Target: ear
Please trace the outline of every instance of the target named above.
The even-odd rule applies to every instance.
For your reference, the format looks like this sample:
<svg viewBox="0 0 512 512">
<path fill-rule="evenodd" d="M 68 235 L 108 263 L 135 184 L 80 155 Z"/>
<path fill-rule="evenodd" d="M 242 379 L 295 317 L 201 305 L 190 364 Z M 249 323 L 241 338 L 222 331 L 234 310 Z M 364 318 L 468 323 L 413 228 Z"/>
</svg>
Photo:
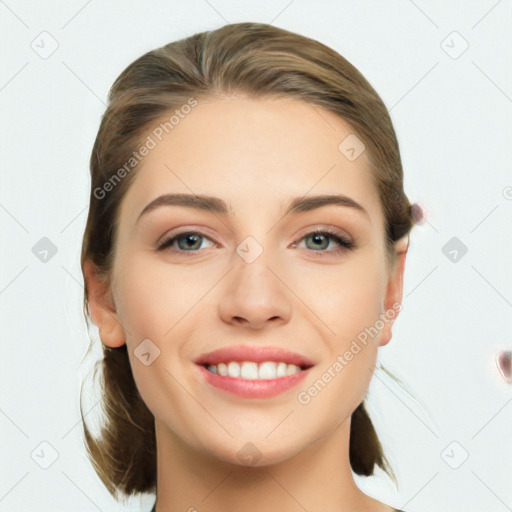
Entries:
<svg viewBox="0 0 512 512">
<path fill-rule="evenodd" d="M 379 342 L 379 346 L 385 345 L 392 339 L 392 328 L 393 324 L 396 319 L 401 308 L 403 293 L 403 279 L 405 267 L 405 263 L 409 242 L 408 237 L 404 237 L 395 243 L 396 259 L 390 273 L 385 296 L 383 303 L 384 325 Z"/>
<path fill-rule="evenodd" d="M 103 344 L 113 348 L 122 346 L 126 342 L 124 330 L 117 314 L 110 287 L 105 278 L 99 277 L 95 264 L 89 260 L 84 263 L 84 279 L 86 280 L 89 306 L 92 322 L 98 327 L 100 338 Z"/>
</svg>

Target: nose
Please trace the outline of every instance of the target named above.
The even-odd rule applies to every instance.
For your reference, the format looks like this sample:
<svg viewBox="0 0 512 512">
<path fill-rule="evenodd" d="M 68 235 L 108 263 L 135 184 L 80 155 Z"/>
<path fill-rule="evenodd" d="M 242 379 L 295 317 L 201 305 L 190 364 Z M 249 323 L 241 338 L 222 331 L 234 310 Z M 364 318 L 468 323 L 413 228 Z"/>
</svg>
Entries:
<svg viewBox="0 0 512 512">
<path fill-rule="evenodd" d="M 227 283 L 224 288 L 219 303 L 219 314 L 223 322 L 236 326 L 242 326 L 249 329 L 261 329 L 268 325 L 283 325 L 289 321 L 292 309 L 291 294 L 279 272 L 268 266 L 264 251 L 255 261 L 249 263 L 240 258 L 236 259 L 234 267 L 226 277 Z"/>
</svg>

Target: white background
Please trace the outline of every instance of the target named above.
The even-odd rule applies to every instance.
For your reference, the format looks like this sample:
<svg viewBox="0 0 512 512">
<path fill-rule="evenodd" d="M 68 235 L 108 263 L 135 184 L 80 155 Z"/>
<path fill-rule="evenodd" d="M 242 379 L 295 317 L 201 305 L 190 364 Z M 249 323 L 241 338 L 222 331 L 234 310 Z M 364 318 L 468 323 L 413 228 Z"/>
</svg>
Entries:
<svg viewBox="0 0 512 512">
<path fill-rule="evenodd" d="M 428 220 L 413 229 L 405 277 L 404 307 L 394 328 L 394 339 L 378 353 L 381 363 L 401 380 L 420 402 L 420 406 L 378 370 L 370 387 L 368 407 L 399 482 L 398 493 L 383 475 L 356 480 L 367 494 L 409 512 L 505 512 L 512 509 L 512 386 L 500 376 L 494 359 L 499 351 L 512 349 L 512 175 L 511 171 L 512 97 L 512 5 L 510 0 L 452 1 L 401 0 L 361 1 L 261 0 L 247 3 L 230 0 L 156 1 L 85 1 L 39 2 L 0 0 L 0 130 L 1 158 L 0 221 L 3 244 L 0 279 L 1 343 L 0 441 L 1 445 L 0 511 L 135 511 L 151 509 L 153 496 L 118 505 L 101 484 L 85 454 L 78 404 L 79 388 L 94 360 L 82 361 L 89 341 L 81 309 L 83 288 L 78 256 L 88 207 L 90 154 L 111 83 L 130 62 L 149 50 L 197 32 L 240 21 L 262 21 L 317 39 L 341 53 L 365 75 L 387 104 L 398 135 L 404 168 L 406 194 L 425 208 Z M 59 251 L 43 264 L 31 250 L 42 237 L 50 238 Z M 441 249 L 454 236 L 467 246 L 468 252 L 453 263 Z M 47 50 L 53 38 L 59 46 L 47 59 L 33 50 L 43 39 Z M 50 457 L 53 450 L 42 442 L 50 443 L 59 458 L 46 470 L 33 459 Z"/>
</svg>

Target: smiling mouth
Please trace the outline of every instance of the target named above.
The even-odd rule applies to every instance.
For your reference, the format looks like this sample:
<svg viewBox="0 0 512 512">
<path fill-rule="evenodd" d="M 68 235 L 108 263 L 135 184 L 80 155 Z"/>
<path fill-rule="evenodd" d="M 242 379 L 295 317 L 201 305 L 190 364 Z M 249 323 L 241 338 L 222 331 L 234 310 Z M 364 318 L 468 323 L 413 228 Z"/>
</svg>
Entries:
<svg viewBox="0 0 512 512">
<path fill-rule="evenodd" d="M 214 364 L 201 364 L 205 369 L 214 374 L 224 377 L 240 378 L 247 380 L 270 380 L 288 377 L 299 373 L 310 368 L 313 365 L 306 365 L 300 366 L 282 361 L 265 361 L 260 363 L 251 361 L 237 362 L 239 361 L 229 361 L 229 362 Z"/>
</svg>

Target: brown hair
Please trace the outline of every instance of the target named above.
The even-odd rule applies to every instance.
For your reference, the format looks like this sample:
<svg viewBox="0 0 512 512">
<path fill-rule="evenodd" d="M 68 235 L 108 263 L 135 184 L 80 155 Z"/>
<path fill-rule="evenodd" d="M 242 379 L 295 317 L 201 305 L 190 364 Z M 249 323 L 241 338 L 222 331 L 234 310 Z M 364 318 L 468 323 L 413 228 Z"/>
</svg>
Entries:
<svg viewBox="0 0 512 512">
<path fill-rule="evenodd" d="M 109 188 L 108 194 L 99 193 L 131 157 L 147 136 L 150 124 L 193 98 L 241 94 L 256 98 L 295 98 L 332 111 L 348 122 L 367 147 L 374 180 L 380 196 L 386 223 L 386 245 L 391 256 L 394 242 L 408 234 L 414 222 L 411 213 L 411 206 L 403 190 L 403 174 L 397 139 L 387 109 L 376 92 L 359 71 L 337 52 L 317 41 L 271 25 L 249 22 L 226 25 L 216 30 L 199 33 L 148 52 L 135 60 L 120 74 L 110 89 L 107 108 L 102 118 L 90 160 L 91 184 L 90 204 L 81 253 L 82 273 L 86 261 L 91 260 L 108 286 L 112 265 L 120 204 L 136 173 L 126 173 Z M 97 439 L 93 438 L 81 412 L 87 451 L 95 470 L 111 494 L 117 499 L 119 491 L 127 496 L 156 490 L 156 443 L 153 416 L 139 394 L 131 371 L 126 344 L 116 349 L 103 345 L 103 359 L 95 364 L 95 372 L 100 364 L 104 420 Z M 396 480 L 362 400 L 352 415 L 350 439 L 350 464 L 358 475 L 373 475 L 376 464 Z M 89 319 L 88 292 L 84 274 L 84 316 Z"/>
</svg>

